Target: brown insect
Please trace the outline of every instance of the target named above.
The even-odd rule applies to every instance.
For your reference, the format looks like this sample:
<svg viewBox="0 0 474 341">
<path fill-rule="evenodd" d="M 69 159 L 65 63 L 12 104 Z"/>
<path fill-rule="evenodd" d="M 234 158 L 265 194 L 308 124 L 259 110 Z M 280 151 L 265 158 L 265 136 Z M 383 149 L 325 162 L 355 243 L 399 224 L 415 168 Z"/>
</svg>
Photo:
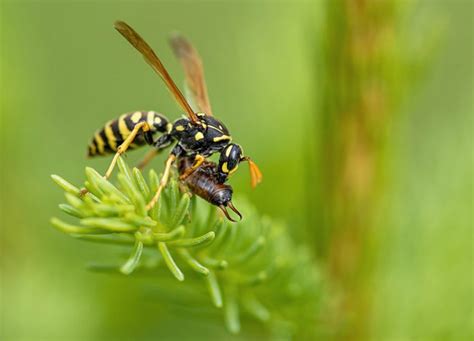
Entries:
<svg viewBox="0 0 474 341">
<path fill-rule="evenodd" d="M 210 161 L 204 161 L 198 169 L 182 181 L 189 189 L 194 194 L 200 197 L 210 203 L 219 207 L 226 217 L 231 221 L 235 222 L 237 221 L 231 218 L 227 210 L 227 206 L 238 215 L 240 219 L 242 219 L 242 215 L 235 207 L 232 202 L 233 189 L 230 185 L 219 183 L 216 173 L 217 164 Z M 190 157 L 182 157 L 178 159 L 177 166 L 179 174 L 182 175 L 193 163 L 193 159 Z"/>
</svg>

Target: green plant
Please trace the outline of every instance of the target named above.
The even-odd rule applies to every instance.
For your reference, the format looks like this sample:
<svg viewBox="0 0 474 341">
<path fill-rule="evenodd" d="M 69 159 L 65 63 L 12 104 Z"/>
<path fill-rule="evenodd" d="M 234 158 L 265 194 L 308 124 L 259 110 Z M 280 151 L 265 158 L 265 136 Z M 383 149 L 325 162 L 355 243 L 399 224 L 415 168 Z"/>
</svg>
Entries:
<svg viewBox="0 0 474 341">
<path fill-rule="evenodd" d="M 227 329 L 233 333 L 240 332 L 240 310 L 261 321 L 277 334 L 314 333 L 322 287 L 318 272 L 305 247 L 295 245 L 284 225 L 258 215 L 256 211 L 244 198 L 236 199 L 245 215 L 243 222 L 235 224 L 226 221 L 215 208 L 202 200 L 194 197 L 181 188 L 176 180 L 172 179 L 155 207 L 147 213 L 145 206 L 156 191 L 159 181 L 157 174 L 151 169 L 148 183 L 138 169 L 131 169 L 119 158 L 118 187 L 106 180 L 92 168 L 86 168 L 86 178 L 85 187 L 90 191 L 81 198 L 79 189 L 57 175 L 51 177 L 64 190 L 67 203 L 59 205 L 60 209 L 69 215 L 79 219 L 79 224 L 73 225 L 57 218 L 50 220 L 53 226 L 75 238 L 105 244 L 128 245 L 131 249 L 130 256 L 120 265 L 93 265 L 94 270 L 119 272 L 128 276 L 141 271 L 154 272 L 160 278 L 171 275 L 159 270 L 166 267 L 175 278 L 192 286 L 198 285 L 199 280 L 205 282 L 214 306 L 223 310 Z"/>
</svg>

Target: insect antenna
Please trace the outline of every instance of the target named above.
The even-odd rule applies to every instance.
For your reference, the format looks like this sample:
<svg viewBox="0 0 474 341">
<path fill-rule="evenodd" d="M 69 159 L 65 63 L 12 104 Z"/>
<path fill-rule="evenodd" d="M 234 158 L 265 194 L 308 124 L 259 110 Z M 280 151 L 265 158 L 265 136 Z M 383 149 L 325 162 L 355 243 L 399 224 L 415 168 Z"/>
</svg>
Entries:
<svg viewBox="0 0 474 341">
<path fill-rule="evenodd" d="M 260 170 L 256 164 L 256 163 L 252 161 L 250 157 L 246 156 L 241 159 L 243 161 L 247 161 L 249 164 L 249 169 L 251 177 L 251 182 L 252 188 L 255 188 L 262 180 L 263 176 Z"/>
</svg>

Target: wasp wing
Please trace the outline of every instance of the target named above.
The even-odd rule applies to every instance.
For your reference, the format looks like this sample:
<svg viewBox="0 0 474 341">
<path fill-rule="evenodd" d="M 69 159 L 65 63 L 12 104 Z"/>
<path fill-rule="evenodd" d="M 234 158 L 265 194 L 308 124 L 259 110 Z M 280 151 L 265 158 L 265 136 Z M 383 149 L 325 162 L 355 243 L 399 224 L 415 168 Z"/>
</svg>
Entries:
<svg viewBox="0 0 474 341">
<path fill-rule="evenodd" d="M 177 102 L 187 114 L 190 120 L 195 124 L 200 122 L 197 116 L 178 88 L 165 68 L 158 57 L 152 49 L 138 33 L 131 27 L 123 21 L 117 21 L 114 26 L 117 31 L 134 47 L 142 54 L 145 60 L 162 79 L 174 97 Z"/>
<path fill-rule="evenodd" d="M 180 61 L 184 69 L 186 78 L 186 84 L 192 95 L 194 102 L 201 111 L 208 115 L 212 116 L 212 111 L 208 96 L 202 61 L 197 51 L 187 39 L 178 34 L 174 34 L 169 41 L 175 54 Z"/>
</svg>

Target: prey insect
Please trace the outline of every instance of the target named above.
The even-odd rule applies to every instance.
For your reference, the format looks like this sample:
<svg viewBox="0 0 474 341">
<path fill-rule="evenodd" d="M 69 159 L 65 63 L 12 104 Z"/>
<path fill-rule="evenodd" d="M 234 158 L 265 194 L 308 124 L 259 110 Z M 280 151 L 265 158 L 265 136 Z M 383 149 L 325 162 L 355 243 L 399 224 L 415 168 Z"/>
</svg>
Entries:
<svg viewBox="0 0 474 341">
<path fill-rule="evenodd" d="M 227 206 L 238 215 L 240 219 L 242 219 L 242 215 L 235 207 L 232 202 L 233 188 L 229 185 L 220 183 L 217 177 L 217 164 L 209 161 L 204 161 L 198 169 L 182 181 L 192 193 L 202 198 L 210 203 L 219 207 L 225 216 L 231 221 L 235 222 L 234 218 L 231 218 L 227 210 Z M 194 161 L 192 157 L 180 157 L 177 162 L 177 166 L 179 174 L 182 174 L 191 167 Z"/>
<path fill-rule="evenodd" d="M 222 208 L 228 206 L 241 216 L 234 208 L 230 200 L 224 203 L 214 200 L 210 193 L 219 187 L 221 193 L 232 194 L 232 188 L 224 183 L 236 171 L 241 161 L 248 161 L 252 186 L 255 187 L 262 179 L 262 175 L 258 167 L 249 157 L 244 155 L 242 147 L 234 143 L 228 129 L 221 121 L 212 116 L 212 111 L 207 92 L 202 62 L 197 52 L 185 38 L 175 35 L 170 41 L 173 51 L 183 66 L 186 78 L 186 85 L 189 90 L 192 102 L 198 110 L 195 111 L 176 85 L 156 54 L 138 33 L 125 22 L 119 21 L 115 23 L 116 30 L 136 49 L 141 53 L 145 60 L 162 79 L 176 101 L 186 115 L 172 123 L 162 114 L 152 111 L 139 111 L 125 114 L 115 120 L 109 121 L 93 138 L 89 146 L 89 156 L 115 154 L 104 176 L 110 178 L 119 156 L 128 150 L 148 144 L 154 147 L 145 157 L 138 167 L 143 168 L 156 154 L 173 145 L 165 164 L 165 168 L 156 193 L 148 204 L 146 209 L 151 209 L 158 201 L 163 189 L 167 185 L 172 167 L 178 159 L 180 179 L 196 194 L 209 202 Z M 219 163 L 211 163 L 206 159 L 214 153 L 220 153 Z M 208 186 L 201 185 L 202 181 L 208 181 Z M 163 133 L 156 139 L 155 133 Z M 227 211 L 223 210 L 229 219 Z"/>
</svg>

